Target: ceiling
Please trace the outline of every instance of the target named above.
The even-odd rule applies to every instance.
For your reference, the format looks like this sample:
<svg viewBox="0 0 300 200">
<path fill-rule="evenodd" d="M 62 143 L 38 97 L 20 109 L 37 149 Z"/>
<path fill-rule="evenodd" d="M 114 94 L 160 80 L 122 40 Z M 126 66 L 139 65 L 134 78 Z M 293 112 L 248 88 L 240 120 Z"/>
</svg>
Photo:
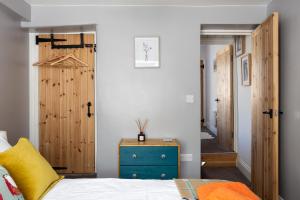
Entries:
<svg viewBox="0 0 300 200">
<path fill-rule="evenodd" d="M 153 5 L 172 6 L 204 6 L 227 5 L 266 5 L 272 1 L 273 0 L 24 0 L 27 2 L 32 5 L 110 5 L 114 6 L 115 5 L 139 5 L 143 6 L 144 5 L 149 6 Z"/>
</svg>

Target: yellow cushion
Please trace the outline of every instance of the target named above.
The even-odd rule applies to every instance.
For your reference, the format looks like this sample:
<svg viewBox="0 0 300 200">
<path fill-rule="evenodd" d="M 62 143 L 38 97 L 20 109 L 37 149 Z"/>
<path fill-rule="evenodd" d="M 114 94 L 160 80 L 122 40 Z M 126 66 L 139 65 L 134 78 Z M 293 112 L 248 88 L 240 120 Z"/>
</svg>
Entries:
<svg viewBox="0 0 300 200">
<path fill-rule="evenodd" d="M 54 186 L 61 178 L 52 168 L 50 165 L 40 154 L 27 139 L 21 138 L 15 146 L 0 154 L 0 165 L 2 165 L 8 170 L 10 174 L 13 178 L 24 196 L 26 200 L 36 200 L 41 199 L 44 194 L 50 188 Z"/>
</svg>

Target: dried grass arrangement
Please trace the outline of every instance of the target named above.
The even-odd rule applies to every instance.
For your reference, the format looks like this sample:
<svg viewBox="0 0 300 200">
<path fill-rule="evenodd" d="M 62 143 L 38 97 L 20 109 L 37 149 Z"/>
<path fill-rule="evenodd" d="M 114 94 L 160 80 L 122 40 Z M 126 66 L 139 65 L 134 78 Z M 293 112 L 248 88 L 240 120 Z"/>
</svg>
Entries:
<svg viewBox="0 0 300 200">
<path fill-rule="evenodd" d="M 135 121 L 137 122 L 136 123 L 139 130 L 138 139 L 138 141 L 144 141 L 146 140 L 145 131 L 146 128 L 148 124 L 148 119 L 147 119 L 143 121 L 139 119 Z"/>
</svg>

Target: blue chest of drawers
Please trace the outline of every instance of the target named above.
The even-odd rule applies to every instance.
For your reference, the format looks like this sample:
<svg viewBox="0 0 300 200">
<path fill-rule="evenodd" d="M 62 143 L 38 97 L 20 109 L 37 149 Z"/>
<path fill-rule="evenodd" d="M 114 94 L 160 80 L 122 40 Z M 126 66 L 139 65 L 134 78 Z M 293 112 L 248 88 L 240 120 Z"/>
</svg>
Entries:
<svg viewBox="0 0 300 200">
<path fill-rule="evenodd" d="M 122 139 L 119 145 L 119 177 L 129 179 L 168 179 L 179 178 L 180 174 L 180 147 L 179 143 L 175 139 L 171 142 L 164 142 L 160 139 L 149 139 L 145 142 L 139 142 L 135 139 Z"/>
</svg>

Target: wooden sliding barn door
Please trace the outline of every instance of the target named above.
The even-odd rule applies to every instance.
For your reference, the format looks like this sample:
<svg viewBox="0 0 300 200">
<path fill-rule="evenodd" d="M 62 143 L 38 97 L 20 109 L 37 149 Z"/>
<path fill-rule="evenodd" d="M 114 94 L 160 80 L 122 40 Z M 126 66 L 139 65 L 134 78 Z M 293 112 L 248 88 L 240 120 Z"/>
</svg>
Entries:
<svg viewBox="0 0 300 200">
<path fill-rule="evenodd" d="M 216 60 L 217 64 L 217 100 L 216 98 L 217 106 L 217 140 L 220 145 L 225 149 L 231 151 L 233 150 L 233 47 L 230 45 L 225 48 L 225 49 L 218 51 Z"/>
<path fill-rule="evenodd" d="M 278 146 L 279 124 L 279 118 L 278 114 L 279 110 L 279 40 L 278 36 L 279 32 L 278 18 L 278 14 L 276 12 L 255 30 L 252 36 L 253 42 L 253 52 L 252 99 L 252 182 L 254 191 L 264 200 L 278 200 Z"/>
<path fill-rule="evenodd" d="M 72 53 L 79 59 L 88 64 L 88 67 L 65 67 L 61 66 L 45 67 L 39 67 L 39 77 L 40 125 L 39 131 L 40 139 L 40 152 L 50 163 L 54 167 L 64 168 L 66 169 L 58 171 L 62 173 L 95 173 L 95 124 L 94 107 L 95 103 L 94 98 L 94 48 L 58 49 L 51 49 L 51 43 L 39 43 L 39 61 L 47 60 L 47 59 Z M 55 34 L 55 38 L 65 39 L 68 41 L 62 42 L 55 42 L 55 44 L 65 45 L 76 44 L 80 43 L 80 34 Z M 94 44 L 94 34 L 84 34 L 84 43 Z M 42 38 L 50 38 L 50 35 L 38 35 Z M 88 107 L 90 107 L 90 116 L 87 115 L 88 111 Z"/>
</svg>

